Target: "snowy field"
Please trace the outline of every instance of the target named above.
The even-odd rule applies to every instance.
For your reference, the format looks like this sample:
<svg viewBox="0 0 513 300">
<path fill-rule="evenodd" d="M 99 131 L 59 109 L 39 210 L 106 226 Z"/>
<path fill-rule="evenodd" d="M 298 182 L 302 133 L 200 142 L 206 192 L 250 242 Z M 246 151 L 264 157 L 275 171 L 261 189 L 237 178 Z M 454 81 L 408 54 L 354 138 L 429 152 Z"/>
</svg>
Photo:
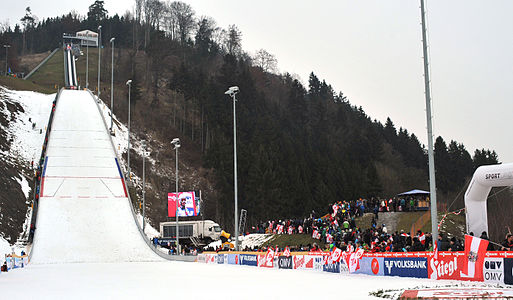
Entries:
<svg viewBox="0 0 513 300">
<path fill-rule="evenodd" d="M 381 299 L 368 294 L 380 290 L 396 290 L 396 295 L 405 289 L 420 287 L 451 286 L 460 285 L 482 287 L 482 284 L 395 277 L 376 277 L 365 275 L 347 275 L 310 271 L 256 268 L 248 266 L 222 265 L 214 265 L 180 262 L 133 262 L 127 263 L 51 264 L 30 265 L 24 269 L 16 269 L 9 272 L 0 274 L 0 282 L 2 299 L 152 299 L 156 297 L 165 297 L 169 299 L 315 299 L 330 297 L 345 299 Z"/>
</svg>

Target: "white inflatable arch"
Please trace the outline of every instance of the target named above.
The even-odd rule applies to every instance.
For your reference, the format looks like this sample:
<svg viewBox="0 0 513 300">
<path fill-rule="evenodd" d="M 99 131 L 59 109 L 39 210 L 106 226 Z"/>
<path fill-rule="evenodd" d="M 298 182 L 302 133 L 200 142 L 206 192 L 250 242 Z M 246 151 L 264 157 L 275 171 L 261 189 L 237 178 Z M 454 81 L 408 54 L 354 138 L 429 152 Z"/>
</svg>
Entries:
<svg viewBox="0 0 513 300">
<path fill-rule="evenodd" d="M 466 220 L 466 225 L 467 233 L 473 232 L 475 236 L 480 236 L 483 231 L 486 231 L 489 236 L 487 217 L 487 198 L 492 187 L 509 186 L 513 185 L 513 163 L 509 163 L 507 164 L 491 165 L 479 167 L 475 172 L 468 188 L 465 194 Z"/>
</svg>

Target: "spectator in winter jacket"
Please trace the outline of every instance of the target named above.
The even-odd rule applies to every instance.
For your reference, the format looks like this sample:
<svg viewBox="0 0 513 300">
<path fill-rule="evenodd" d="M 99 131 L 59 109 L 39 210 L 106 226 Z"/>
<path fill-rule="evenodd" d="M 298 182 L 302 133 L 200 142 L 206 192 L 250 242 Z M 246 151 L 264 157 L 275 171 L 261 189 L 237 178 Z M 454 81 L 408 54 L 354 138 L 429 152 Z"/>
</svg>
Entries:
<svg viewBox="0 0 513 300">
<path fill-rule="evenodd" d="M 456 238 L 457 237 L 452 237 L 450 241 L 449 242 L 449 246 L 448 251 L 461 251 L 463 250 L 460 243 L 459 242 Z"/>
<path fill-rule="evenodd" d="M 508 235 L 507 233 L 506 239 L 503 241 L 501 251 L 512 251 L 513 249 L 513 236 L 510 232 Z"/>
<path fill-rule="evenodd" d="M 421 251 L 425 251 L 424 245 L 423 245 L 417 237 L 414 237 L 413 240 L 413 244 L 411 250 L 411 251 L 416 252 Z"/>
<path fill-rule="evenodd" d="M 480 237 L 482 239 L 490 241 L 489 240 L 489 239 L 486 231 L 483 231 Z M 487 249 L 487 251 L 493 251 L 495 250 L 493 244 L 491 243 L 489 243 Z"/>
</svg>

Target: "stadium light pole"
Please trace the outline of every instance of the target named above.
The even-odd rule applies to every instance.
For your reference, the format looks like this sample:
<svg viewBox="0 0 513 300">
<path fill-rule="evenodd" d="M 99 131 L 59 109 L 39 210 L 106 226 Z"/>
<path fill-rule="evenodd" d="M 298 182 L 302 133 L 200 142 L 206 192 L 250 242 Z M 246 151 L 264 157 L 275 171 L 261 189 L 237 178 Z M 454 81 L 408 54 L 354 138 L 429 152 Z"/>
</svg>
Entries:
<svg viewBox="0 0 513 300">
<path fill-rule="evenodd" d="M 88 47 L 89 49 L 88 45 L 89 41 L 88 42 L 89 33 L 89 29 L 86 33 L 86 89 L 88 89 L 89 82 L 88 81 Z"/>
<path fill-rule="evenodd" d="M 98 102 L 100 99 L 100 93 L 101 95 L 100 88 L 101 69 L 100 66 L 101 48 L 101 31 L 102 25 L 98 26 L 99 35 L 98 40 L 98 70 L 97 87 L 98 91 L 97 92 Z"/>
<path fill-rule="evenodd" d="M 126 85 L 128 85 L 128 141 L 127 150 L 128 174 L 129 179 L 131 179 L 130 164 L 130 103 L 131 85 L 132 81 L 131 79 L 126 82 Z"/>
<path fill-rule="evenodd" d="M 421 0 L 421 16 L 422 32 L 423 50 L 424 72 L 425 93 L 426 103 L 426 115 L 428 139 L 428 163 L 429 173 L 430 197 L 432 232 L 432 237 L 433 244 L 434 246 L 438 239 L 438 227 L 437 204 L 436 183 L 435 166 L 433 144 L 432 122 L 431 107 L 430 82 L 429 73 L 429 67 L 427 45 L 427 37 L 425 17 L 425 11 L 424 0 Z"/>
<path fill-rule="evenodd" d="M 9 48 L 12 46 L 5 44 L 2 46 L 5 48 L 6 52 L 5 69 L 5 76 L 7 76 L 8 72 L 8 48 Z"/>
<path fill-rule="evenodd" d="M 111 122 L 110 129 L 112 135 L 113 133 L 113 80 L 114 76 L 113 65 L 114 49 L 114 45 L 115 37 L 114 37 L 110 39 L 110 40 L 112 52 L 111 53 L 111 108 L 110 106 L 111 112 Z"/>
<path fill-rule="evenodd" d="M 236 95 L 239 91 L 239 88 L 236 86 L 232 86 L 224 93 L 230 96 L 233 100 L 233 121 L 234 143 L 234 207 L 235 207 L 234 211 L 234 215 L 235 221 L 234 219 L 235 229 L 235 250 L 237 251 L 239 250 L 238 243 L 239 236 L 238 227 L 238 199 L 237 192 L 238 194 L 237 183 L 237 163 L 236 140 L 237 142 L 236 135 Z"/>
<path fill-rule="evenodd" d="M 179 138 L 174 138 L 171 143 L 173 145 L 176 152 L 176 167 L 175 194 L 175 205 L 176 225 L 175 229 L 176 239 L 176 244 L 177 254 L 180 255 L 179 242 L 179 229 L 178 202 L 178 172 L 178 149 L 181 146 Z"/>
</svg>

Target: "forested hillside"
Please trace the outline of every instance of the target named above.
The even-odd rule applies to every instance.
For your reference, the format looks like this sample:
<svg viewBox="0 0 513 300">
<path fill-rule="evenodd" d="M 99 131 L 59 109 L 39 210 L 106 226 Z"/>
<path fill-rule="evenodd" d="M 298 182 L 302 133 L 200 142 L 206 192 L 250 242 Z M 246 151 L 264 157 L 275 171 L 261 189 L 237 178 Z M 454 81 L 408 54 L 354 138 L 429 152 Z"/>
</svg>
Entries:
<svg viewBox="0 0 513 300">
<path fill-rule="evenodd" d="M 110 74 L 110 38 L 115 36 L 115 99 L 127 99 L 126 80 L 132 79 L 132 111 L 135 130 L 159 140 L 165 146 L 177 135 L 185 145 L 186 158 L 190 168 L 208 170 L 197 174 L 209 174 L 215 191 L 205 193 L 205 215 L 218 221 L 229 230 L 233 220 L 233 102 L 224 92 L 231 86 L 238 85 L 241 93 L 237 95 L 237 139 L 239 191 L 239 208 L 247 209 L 249 223 L 272 218 L 293 218 L 306 216 L 313 210 L 327 213 L 329 204 L 339 200 L 366 197 L 390 197 L 413 188 L 428 189 L 427 160 L 426 150 L 416 135 L 403 128 L 397 128 L 389 118 L 384 124 L 367 115 L 362 107 L 357 107 L 340 91 L 335 91 L 329 83 L 311 72 L 306 83 L 293 74 L 277 72 L 277 58 L 263 49 L 252 55 L 242 49 L 243 35 L 235 24 L 226 29 L 218 27 L 212 18 L 197 16 L 190 5 L 180 2 L 164 2 L 156 0 L 135 0 L 135 12 L 128 12 L 122 16 L 109 16 L 101 1 L 94 1 L 86 17 L 74 13 L 37 22 L 29 9 L 20 26 L 4 27 L 0 35 L 0 43 L 11 45 L 9 63 L 13 70 L 21 70 L 18 57 L 24 54 L 44 52 L 60 46 L 62 34 L 88 29 L 95 31 L 101 24 L 103 45 L 102 74 Z M 462 192 L 476 167 L 483 164 L 497 163 L 498 157 L 494 151 L 482 149 L 469 153 L 463 144 L 448 138 L 449 144 L 438 136 L 435 147 L 436 177 L 442 207 L 454 209 L 463 207 Z M 174 190 L 172 174 L 167 177 L 154 182 L 157 190 L 153 199 L 155 210 L 153 218 L 158 222 L 158 215 L 165 216 L 166 192 Z M 102 78 L 102 98 L 110 104 L 110 75 Z M 123 118 L 127 111 L 127 101 L 116 101 L 114 111 Z M 167 167 L 172 170 L 173 151 L 164 146 L 169 161 Z M 96 82 L 91 81 L 91 90 L 96 89 Z M 184 190 L 194 186 L 183 186 Z"/>
</svg>

